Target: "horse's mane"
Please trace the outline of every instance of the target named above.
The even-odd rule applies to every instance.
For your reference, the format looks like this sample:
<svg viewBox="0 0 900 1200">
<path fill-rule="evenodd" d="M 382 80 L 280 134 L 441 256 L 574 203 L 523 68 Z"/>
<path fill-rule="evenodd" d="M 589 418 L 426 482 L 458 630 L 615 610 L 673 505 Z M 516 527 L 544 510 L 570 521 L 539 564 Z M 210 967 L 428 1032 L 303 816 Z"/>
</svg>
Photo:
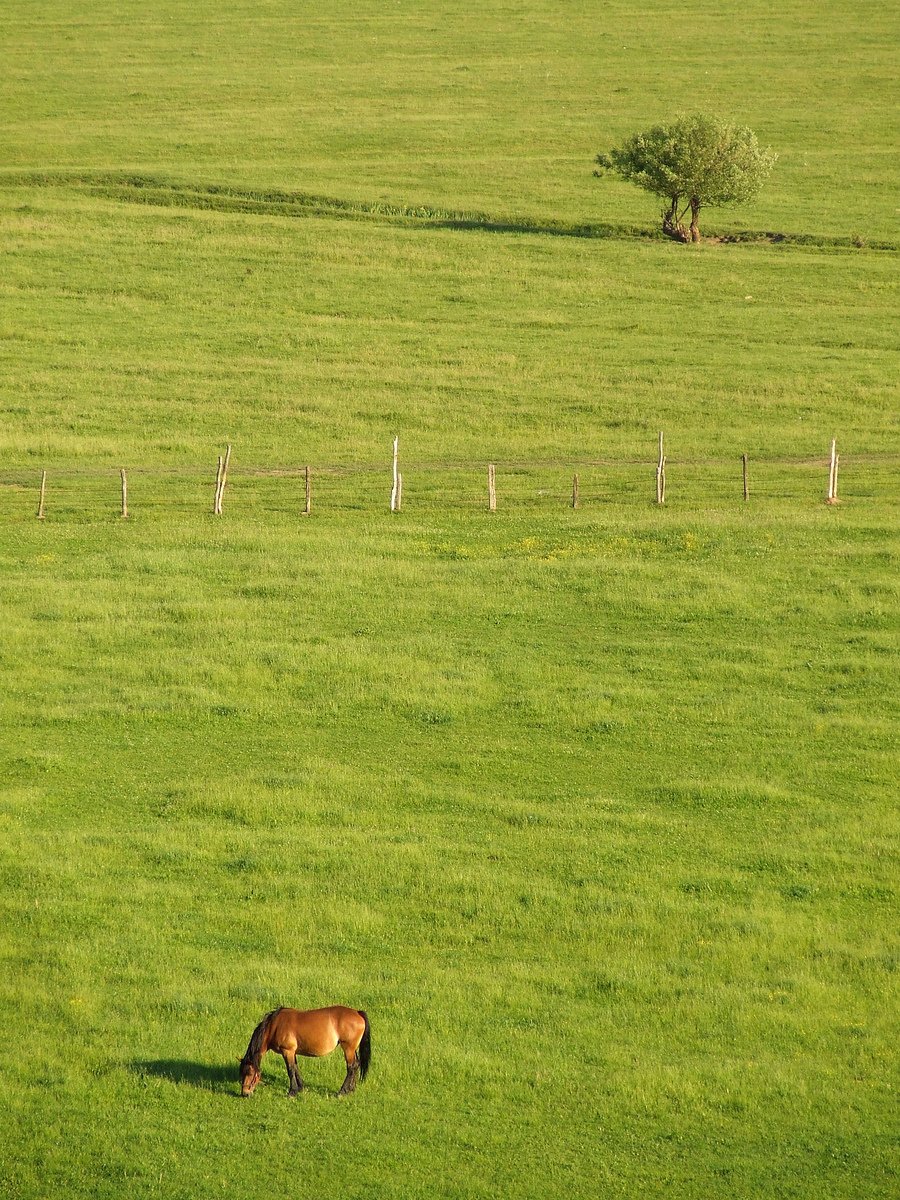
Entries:
<svg viewBox="0 0 900 1200">
<path fill-rule="evenodd" d="M 246 1065 L 249 1061 L 254 1067 L 259 1068 L 261 1059 L 263 1038 L 267 1027 L 272 1018 L 281 1011 L 280 1007 L 266 1014 L 259 1023 L 253 1032 L 246 1052 L 241 1065 Z"/>
</svg>

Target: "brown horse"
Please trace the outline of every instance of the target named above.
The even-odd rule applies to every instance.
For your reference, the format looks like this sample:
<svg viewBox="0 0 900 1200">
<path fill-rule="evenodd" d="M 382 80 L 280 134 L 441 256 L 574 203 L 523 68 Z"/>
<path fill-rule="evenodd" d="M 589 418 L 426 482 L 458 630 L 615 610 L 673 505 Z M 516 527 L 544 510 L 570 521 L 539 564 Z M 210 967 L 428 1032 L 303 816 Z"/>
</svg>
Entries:
<svg viewBox="0 0 900 1200">
<path fill-rule="evenodd" d="M 247 1050 L 240 1064 L 241 1096 L 250 1096 L 261 1079 L 261 1059 L 269 1050 L 283 1055 L 290 1083 L 289 1096 L 296 1096 L 304 1086 L 296 1062 L 296 1056 L 319 1057 L 328 1055 L 340 1044 L 347 1064 L 347 1074 L 338 1094 L 345 1095 L 354 1091 L 358 1080 L 365 1080 L 371 1060 L 371 1041 L 369 1021 L 365 1012 L 341 1006 L 334 1006 L 310 1011 L 281 1007 L 265 1015 L 252 1034 Z"/>
</svg>

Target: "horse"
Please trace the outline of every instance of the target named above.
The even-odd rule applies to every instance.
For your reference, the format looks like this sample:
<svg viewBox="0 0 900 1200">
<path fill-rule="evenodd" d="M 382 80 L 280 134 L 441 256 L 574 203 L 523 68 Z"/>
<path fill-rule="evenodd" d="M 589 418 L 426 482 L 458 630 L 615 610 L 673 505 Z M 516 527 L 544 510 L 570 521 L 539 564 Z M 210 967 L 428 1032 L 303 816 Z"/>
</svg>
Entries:
<svg viewBox="0 0 900 1200">
<path fill-rule="evenodd" d="M 347 1095 L 355 1090 L 358 1080 L 365 1080 L 371 1061 L 371 1036 L 367 1013 L 342 1006 L 332 1006 L 316 1010 L 302 1011 L 292 1008 L 280 1007 L 266 1014 L 253 1031 L 246 1053 L 240 1061 L 240 1084 L 242 1097 L 251 1096 L 261 1078 L 261 1060 L 269 1050 L 282 1055 L 287 1069 L 290 1085 L 288 1096 L 295 1097 L 304 1087 L 296 1062 L 297 1054 L 308 1057 L 328 1056 L 339 1044 L 343 1050 L 348 1072 L 337 1095 Z"/>
</svg>

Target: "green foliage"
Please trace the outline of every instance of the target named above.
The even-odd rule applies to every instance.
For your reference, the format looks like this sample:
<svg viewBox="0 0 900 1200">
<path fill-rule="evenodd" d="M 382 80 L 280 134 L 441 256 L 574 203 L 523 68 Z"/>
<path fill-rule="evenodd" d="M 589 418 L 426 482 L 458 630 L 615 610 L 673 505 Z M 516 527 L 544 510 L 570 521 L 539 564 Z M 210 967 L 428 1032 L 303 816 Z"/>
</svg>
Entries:
<svg viewBox="0 0 900 1200">
<path fill-rule="evenodd" d="M 770 150 L 761 150 L 752 130 L 706 115 L 696 114 L 680 118 L 668 125 L 655 127 L 632 136 L 623 145 L 596 159 L 602 167 L 612 170 L 624 179 L 665 198 L 699 197 L 704 205 L 716 206 L 743 202 L 756 196 L 777 158 Z"/>
<path fill-rule="evenodd" d="M 630 137 L 620 146 L 598 156 L 596 160 L 602 170 L 610 171 L 627 181 L 666 199 L 670 203 L 663 223 L 678 226 L 680 206 L 684 200 L 692 211 L 692 227 L 701 208 L 742 203 L 756 196 L 772 169 L 777 156 L 769 149 L 761 149 L 755 135 L 750 129 L 705 114 L 696 114 L 678 118 L 670 124 L 656 126 Z"/>
</svg>

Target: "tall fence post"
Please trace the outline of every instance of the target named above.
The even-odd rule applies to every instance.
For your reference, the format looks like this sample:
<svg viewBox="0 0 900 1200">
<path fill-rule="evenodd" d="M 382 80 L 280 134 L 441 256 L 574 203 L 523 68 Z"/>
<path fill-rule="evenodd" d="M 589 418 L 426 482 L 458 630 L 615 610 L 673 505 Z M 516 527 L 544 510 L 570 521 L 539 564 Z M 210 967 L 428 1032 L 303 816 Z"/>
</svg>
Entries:
<svg viewBox="0 0 900 1200">
<path fill-rule="evenodd" d="M 491 463 L 488 466 L 488 489 L 489 511 L 493 512 L 496 511 L 497 502 L 496 491 L 496 469 L 495 464 Z"/>
<path fill-rule="evenodd" d="M 215 486 L 213 511 L 214 515 L 218 515 L 219 511 L 219 493 L 223 464 L 223 456 L 219 454 L 217 461 L 217 466 Z"/>
<path fill-rule="evenodd" d="M 400 486 L 398 465 L 399 449 L 399 437 L 395 436 L 393 443 L 393 461 L 392 465 L 393 475 L 393 480 L 390 503 L 390 511 L 394 512 L 398 511 L 400 503 Z"/>
<path fill-rule="evenodd" d="M 305 469 L 305 500 L 304 515 L 311 515 L 311 472 L 310 467 L 308 464 Z"/>
<path fill-rule="evenodd" d="M 579 477 L 577 473 L 573 477 L 572 504 L 572 509 L 577 509 L 579 506 Z"/>
<path fill-rule="evenodd" d="M 127 489 L 127 481 L 125 467 L 120 468 L 121 482 L 121 515 L 123 519 L 128 519 Z"/>
<path fill-rule="evenodd" d="M 662 505 L 665 501 L 665 470 L 666 460 L 664 452 L 664 443 L 663 432 L 660 430 L 658 438 L 658 461 L 656 474 L 657 480 L 657 504 Z"/>
<path fill-rule="evenodd" d="M 832 439 L 830 460 L 828 490 L 826 500 L 827 503 L 832 504 L 837 503 L 837 484 L 838 462 L 839 457 L 836 451 L 836 439 Z"/>
<path fill-rule="evenodd" d="M 219 502 L 219 514 L 221 515 L 222 511 L 224 495 L 227 479 L 228 470 L 232 448 L 230 443 L 226 447 L 226 451 L 223 463 L 222 474 L 220 485 Z"/>
<path fill-rule="evenodd" d="M 216 490 L 214 505 L 214 515 L 222 515 L 224 491 L 227 479 L 227 473 L 232 449 L 231 444 L 227 444 L 224 458 L 220 455 L 217 473 Z"/>
<path fill-rule="evenodd" d="M 45 507 L 46 485 L 47 474 L 46 469 L 42 470 L 40 488 L 39 505 L 36 518 L 41 520 L 45 519 Z"/>
</svg>

